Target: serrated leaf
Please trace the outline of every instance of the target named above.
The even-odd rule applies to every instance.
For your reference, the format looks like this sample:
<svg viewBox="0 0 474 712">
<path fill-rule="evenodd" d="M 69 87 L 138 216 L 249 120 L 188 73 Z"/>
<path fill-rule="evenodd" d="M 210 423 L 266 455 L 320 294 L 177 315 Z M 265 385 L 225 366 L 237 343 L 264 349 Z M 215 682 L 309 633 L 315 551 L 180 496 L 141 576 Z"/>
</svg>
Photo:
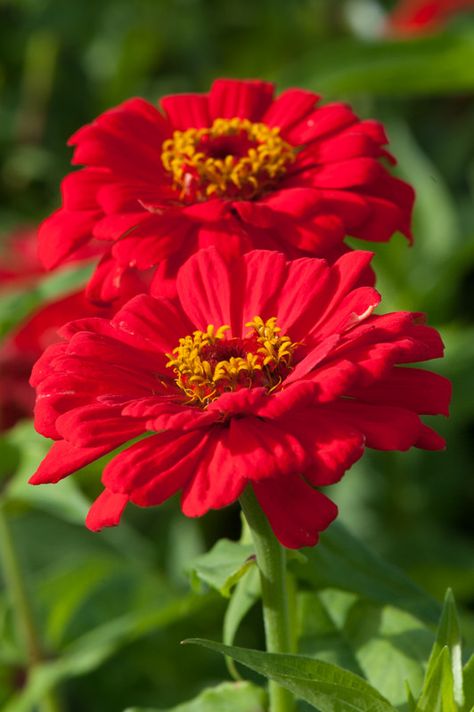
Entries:
<svg viewBox="0 0 474 712">
<path fill-rule="evenodd" d="M 266 712 L 266 694 L 264 690 L 248 682 L 237 682 L 235 683 L 224 683 L 216 687 L 205 690 L 195 699 L 167 710 L 163 710 L 136 708 L 129 708 L 124 712 Z"/>
<path fill-rule="evenodd" d="M 415 584 L 398 569 L 385 562 L 371 551 L 355 537 L 339 522 L 335 522 L 321 537 L 320 544 L 312 549 L 305 549 L 304 553 L 308 560 L 308 564 L 301 564 L 297 561 L 291 562 L 291 567 L 299 578 L 309 583 L 316 589 L 333 588 L 356 593 L 371 601 L 385 605 L 389 604 L 406 611 L 423 621 L 432 624 L 438 622 L 441 610 L 439 604 Z"/>
<path fill-rule="evenodd" d="M 297 697 L 316 707 L 321 712 L 395 712 L 395 708 L 376 690 L 360 677 L 339 667 L 303 656 L 270 653 L 224 645 L 211 641 L 200 639 L 191 639 L 183 642 L 200 645 L 206 648 L 230 657 L 265 677 L 274 681 L 290 691 Z"/>
<path fill-rule="evenodd" d="M 191 566 L 190 571 L 193 583 L 198 586 L 201 581 L 218 591 L 225 597 L 229 597 L 232 588 L 239 580 L 255 563 L 253 546 L 243 544 L 225 539 L 221 539 L 210 551 L 196 559 Z"/>
<path fill-rule="evenodd" d="M 458 708 L 454 700 L 453 693 L 453 679 L 448 646 L 444 646 L 432 662 L 428 670 L 424 687 L 423 692 L 417 705 L 415 712 L 458 712 Z"/>
<path fill-rule="evenodd" d="M 427 669 L 427 677 L 429 676 L 431 668 L 435 665 L 441 651 L 445 646 L 448 651 L 453 683 L 453 697 L 457 705 L 462 707 L 464 703 L 462 659 L 461 640 L 461 635 L 455 602 L 452 592 L 449 588 L 446 594 L 442 613 L 438 627 L 436 639 L 431 652 Z"/>
</svg>

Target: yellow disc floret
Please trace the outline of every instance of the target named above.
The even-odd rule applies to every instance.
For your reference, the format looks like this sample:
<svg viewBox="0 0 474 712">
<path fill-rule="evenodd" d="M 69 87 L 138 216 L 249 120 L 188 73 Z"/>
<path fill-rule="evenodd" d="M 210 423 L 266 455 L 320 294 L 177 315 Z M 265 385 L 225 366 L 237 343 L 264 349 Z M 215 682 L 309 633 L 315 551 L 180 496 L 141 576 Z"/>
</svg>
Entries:
<svg viewBox="0 0 474 712">
<path fill-rule="evenodd" d="M 184 131 L 174 131 L 172 138 L 165 141 L 162 146 L 162 162 L 164 167 L 172 176 L 173 186 L 179 193 L 181 199 L 189 201 L 204 200 L 213 197 L 228 197 L 248 199 L 256 196 L 274 184 L 276 180 L 286 172 L 288 165 L 295 160 L 295 149 L 280 137 L 278 127 L 270 127 L 262 123 L 253 123 L 247 119 L 233 118 L 231 119 L 216 119 L 210 128 L 191 128 Z"/>
<path fill-rule="evenodd" d="M 225 325 L 216 329 L 213 325 L 209 325 L 205 332 L 198 330 L 179 340 L 179 345 L 167 356 L 169 360 L 166 365 L 174 370 L 176 384 L 186 395 L 188 403 L 204 407 L 224 393 L 259 386 L 271 392 L 277 388 L 292 368 L 293 353 L 298 344 L 292 343 L 289 337 L 281 335 L 275 316 L 265 321 L 258 316 L 246 324 L 252 330 L 243 338 L 233 338 L 228 336 L 229 326 Z"/>
</svg>

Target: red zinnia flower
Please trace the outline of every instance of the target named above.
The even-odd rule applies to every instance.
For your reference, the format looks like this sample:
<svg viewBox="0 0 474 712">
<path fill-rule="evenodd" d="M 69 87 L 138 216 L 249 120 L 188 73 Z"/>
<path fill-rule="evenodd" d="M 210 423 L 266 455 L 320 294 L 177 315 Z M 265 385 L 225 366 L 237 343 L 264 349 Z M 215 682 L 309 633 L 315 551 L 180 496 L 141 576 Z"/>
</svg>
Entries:
<svg viewBox="0 0 474 712">
<path fill-rule="evenodd" d="M 0 345 L 0 432 L 12 427 L 18 420 L 33 416 L 34 392 L 29 383 L 29 379 L 32 367 L 47 346 L 58 340 L 57 329 L 70 320 L 88 316 L 112 317 L 114 311 L 109 307 L 98 307 L 91 304 L 81 290 L 61 297 L 44 305 L 31 314 L 12 331 L 7 336 Z M 40 282 L 45 276 L 45 271 L 37 256 L 37 230 L 31 227 L 20 227 L 7 236 L 0 258 L 0 294 L 5 294 L 12 290 L 24 290 Z M 83 260 L 92 256 L 91 247 L 77 253 L 75 258 Z"/>
<path fill-rule="evenodd" d="M 401 0 L 390 15 L 388 21 L 388 28 L 391 34 L 408 35 L 422 34 L 443 26 L 453 16 L 461 12 L 474 9 L 474 0 Z"/>
<path fill-rule="evenodd" d="M 184 94 L 162 98 L 161 111 L 142 99 L 132 99 L 98 117 L 93 123 L 80 129 L 69 142 L 76 147 L 72 163 L 87 166 L 67 176 L 62 185 L 63 207 L 44 222 L 40 232 L 40 252 L 46 266 L 54 267 L 93 237 L 103 241 L 103 259 L 90 285 L 90 297 L 108 301 L 121 291 L 121 280 L 131 267 L 144 272 L 159 267 L 155 279 L 161 283 L 160 294 L 173 287 L 177 269 L 196 249 L 213 245 L 224 253 L 240 254 L 255 247 L 282 250 L 290 259 L 304 255 L 322 256 L 332 261 L 344 251 L 343 240 L 347 234 L 373 241 L 386 241 L 397 229 L 409 237 L 413 189 L 390 174 L 379 159 L 396 162 L 384 147 L 387 141 L 382 125 L 372 120 L 359 120 L 348 106 L 340 103 L 317 107 L 319 96 L 306 90 L 289 89 L 274 100 L 272 83 L 220 79 L 213 84 L 209 94 Z"/>
<path fill-rule="evenodd" d="M 58 340 L 57 330 L 72 319 L 89 316 L 98 316 L 110 318 L 114 311 L 109 307 L 97 307 L 90 303 L 82 290 L 72 293 L 50 302 L 38 309 L 15 329 L 0 346 L 0 432 L 13 426 L 19 419 L 33 417 L 34 391 L 28 382 L 33 365 L 48 346 Z"/>
<path fill-rule="evenodd" d="M 139 435 L 149 434 L 110 460 L 103 473 L 104 490 L 92 507 L 86 524 L 93 530 L 117 524 L 128 500 L 142 506 L 156 505 L 182 490 L 182 512 L 192 517 L 233 503 L 250 483 L 279 540 L 287 547 L 314 545 L 320 532 L 336 515 L 336 506 L 314 487 L 334 483 L 362 454 L 364 446 L 386 450 L 405 450 L 413 446 L 429 449 L 443 448 L 444 441 L 420 420 L 419 414 L 447 413 L 450 383 L 437 374 L 398 365 L 440 357 L 443 350 L 439 335 L 416 314 L 399 312 L 376 317 L 371 313 L 379 301 L 378 292 L 362 283 L 371 253 L 351 251 L 330 267 L 324 260 L 302 258 L 288 263 L 280 252 L 252 251 L 228 264 L 213 248 L 196 253 L 178 272 L 176 300 L 139 295 L 126 304 L 112 320 L 88 319 L 68 324 L 61 332 L 65 341 L 49 348 L 33 369 L 32 383 L 37 387 L 36 426 L 40 433 L 57 441 L 30 481 L 34 484 L 55 482 Z"/>
</svg>

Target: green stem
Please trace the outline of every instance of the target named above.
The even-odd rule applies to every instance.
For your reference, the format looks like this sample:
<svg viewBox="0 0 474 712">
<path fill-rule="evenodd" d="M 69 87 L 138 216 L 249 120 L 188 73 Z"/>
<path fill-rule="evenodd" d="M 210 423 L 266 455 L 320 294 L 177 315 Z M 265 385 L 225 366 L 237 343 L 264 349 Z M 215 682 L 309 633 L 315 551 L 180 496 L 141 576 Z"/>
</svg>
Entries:
<svg viewBox="0 0 474 712">
<path fill-rule="evenodd" d="M 28 677 L 37 666 L 44 662 L 44 658 L 35 619 L 29 598 L 18 555 L 9 522 L 2 505 L 0 502 L 0 555 L 6 587 L 10 597 L 16 619 L 18 630 L 23 642 L 28 663 Z M 40 707 L 41 712 L 61 712 L 61 707 L 54 691 L 52 690 L 45 694 Z"/>
<path fill-rule="evenodd" d="M 292 639 L 290 627 L 286 571 L 286 551 L 279 543 L 274 534 L 265 515 L 261 509 L 252 487 L 248 486 L 240 498 L 240 503 L 251 532 L 255 548 L 257 563 L 260 572 L 263 612 L 267 651 L 274 653 L 287 653 L 292 651 Z M 293 695 L 287 690 L 271 680 L 269 684 L 270 712 L 293 712 L 295 705 Z"/>
</svg>

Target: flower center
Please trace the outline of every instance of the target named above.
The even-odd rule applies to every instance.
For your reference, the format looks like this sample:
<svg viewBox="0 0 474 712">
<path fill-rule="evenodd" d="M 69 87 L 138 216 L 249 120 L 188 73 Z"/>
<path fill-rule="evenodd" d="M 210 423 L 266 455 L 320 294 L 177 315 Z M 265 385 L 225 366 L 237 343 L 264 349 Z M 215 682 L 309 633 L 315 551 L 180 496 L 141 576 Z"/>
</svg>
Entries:
<svg viewBox="0 0 474 712">
<path fill-rule="evenodd" d="M 168 357 L 167 366 L 173 369 L 176 376 L 175 382 L 188 398 L 187 402 L 204 408 L 223 393 L 235 391 L 245 388 L 264 387 L 269 393 L 276 389 L 291 370 L 293 354 L 298 344 L 292 343 L 289 337 L 282 335 L 274 316 L 265 322 L 258 315 L 250 322 L 246 323 L 250 330 L 244 338 L 229 338 L 227 333 L 230 328 L 227 324 L 216 329 L 212 324 L 208 326 L 206 332 L 198 331 L 179 340 L 179 344 Z"/>
<path fill-rule="evenodd" d="M 191 128 L 184 131 L 174 131 L 172 138 L 162 142 L 162 162 L 166 170 L 172 175 L 174 188 L 180 192 L 180 198 L 189 202 L 217 197 L 250 199 L 272 186 L 286 172 L 288 165 L 295 160 L 295 149 L 279 136 L 279 128 L 271 128 L 262 123 L 252 123 L 247 119 L 234 118 L 230 119 L 216 119 L 210 128 Z"/>
</svg>

